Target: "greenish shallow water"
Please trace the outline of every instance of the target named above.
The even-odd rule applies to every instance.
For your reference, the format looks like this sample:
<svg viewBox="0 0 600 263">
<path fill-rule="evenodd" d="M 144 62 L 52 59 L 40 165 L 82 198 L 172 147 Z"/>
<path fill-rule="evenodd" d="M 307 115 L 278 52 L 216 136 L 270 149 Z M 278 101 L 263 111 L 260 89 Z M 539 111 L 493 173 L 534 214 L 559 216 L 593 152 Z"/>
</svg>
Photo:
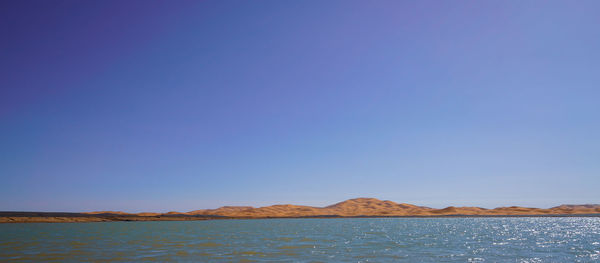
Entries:
<svg viewBox="0 0 600 263">
<path fill-rule="evenodd" d="M 289 219 L 138 222 L 15 224 L 0 224 L 0 261 L 96 261 L 123 262 L 136 261 L 237 262 L 265 261 L 280 262 L 494 262 L 600 262 L 600 217 L 577 217 L 539 218 L 367 218 L 345 219 Z"/>
</svg>

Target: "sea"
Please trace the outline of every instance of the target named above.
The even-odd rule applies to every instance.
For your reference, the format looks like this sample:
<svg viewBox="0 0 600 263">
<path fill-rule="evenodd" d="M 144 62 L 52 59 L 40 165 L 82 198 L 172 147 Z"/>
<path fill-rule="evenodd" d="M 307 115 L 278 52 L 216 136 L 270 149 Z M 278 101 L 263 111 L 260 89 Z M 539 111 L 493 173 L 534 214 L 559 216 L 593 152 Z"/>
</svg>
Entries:
<svg viewBox="0 0 600 263">
<path fill-rule="evenodd" d="M 168 262 L 600 262 L 600 217 L 523 217 L 473 218 L 444 217 L 440 218 L 335 218 L 273 219 L 182 221 L 67 223 L 32 223 L 0 224 L 0 262 L 132 262 L 145 261 Z"/>
</svg>

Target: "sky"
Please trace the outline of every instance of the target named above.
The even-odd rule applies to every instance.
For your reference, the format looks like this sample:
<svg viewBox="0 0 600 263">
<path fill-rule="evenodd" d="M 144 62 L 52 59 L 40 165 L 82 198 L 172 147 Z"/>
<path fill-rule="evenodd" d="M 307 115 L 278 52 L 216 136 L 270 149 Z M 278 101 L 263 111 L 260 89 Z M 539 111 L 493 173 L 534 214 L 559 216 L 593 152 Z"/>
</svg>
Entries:
<svg viewBox="0 0 600 263">
<path fill-rule="evenodd" d="M 0 211 L 186 211 L 230 205 L 261 206 L 286 203 L 321 206 L 357 197 L 369 197 L 441 208 L 449 205 L 492 207 L 512 205 L 550 207 L 562 204 L 600 203 L 600 21 L 598 1 L 168 1 L 44 1 L 1 1 L 0 7 Z"/>
</svg>

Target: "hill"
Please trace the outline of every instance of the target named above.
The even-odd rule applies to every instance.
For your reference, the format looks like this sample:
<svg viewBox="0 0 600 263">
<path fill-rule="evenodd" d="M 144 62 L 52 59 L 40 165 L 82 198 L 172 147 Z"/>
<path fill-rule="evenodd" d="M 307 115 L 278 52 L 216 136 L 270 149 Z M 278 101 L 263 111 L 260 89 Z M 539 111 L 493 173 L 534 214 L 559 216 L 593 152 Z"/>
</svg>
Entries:
<svg viewBox="0 0 600 263">
<path fill-rule="evenodd" d="M 135 213 L 127 213 L 119 211 L 105 211 L 81 213 L 53 213 L 31 212 L 0 212 L 0 223 L 5 222 L 75 222 L 110 221 L 142 221 L 165 220 L 199 220 L 229 218 L 289 218 L 312 217 L 408 217 L 412 216 L 425 217 L 454 216 L 526 216 L 587 215 L 600 216 L 600 205 L 596 204 L 572 205 L 562 205 L 546 209 L 514 206 L 489 209 L 478 207 L 456 207 L 452 206 L 441 209 L 437 209 L 428 207 L 371 198 L 355 198 L 324 207 L 316 207 L 286 204 L 282 205 L 275 205 L 255 208 L 250 206 L 226 206 L 215 209 L 206 209 L 182 212 L 155 213 L 151 212 Z"/>
</svg>

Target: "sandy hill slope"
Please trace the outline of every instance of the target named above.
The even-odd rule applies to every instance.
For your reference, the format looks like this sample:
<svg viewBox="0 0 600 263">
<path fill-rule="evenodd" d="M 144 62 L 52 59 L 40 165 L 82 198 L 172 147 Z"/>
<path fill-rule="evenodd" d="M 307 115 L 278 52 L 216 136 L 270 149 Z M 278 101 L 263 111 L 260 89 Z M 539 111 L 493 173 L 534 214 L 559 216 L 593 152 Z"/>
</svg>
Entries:
<svg viewBox="0 0 600 263">
<path fill-rule="evenodd" d="M 371 198 L 355 198 L 324 207 L 317 207 L 294 205 L 289 204 L 268 206 L 256 208 L 249 206 L 226 206 L 215 209 L 206 209 L 187 212 L 179 212 L 157 213 L 152 212 L 134 213 L 127 213 L 119 211 L 103 211 L 83 213 L 43 212 L 0 212 L 0 223 L 47 222 L 89 222 L 124 221 L 204 220 L 230 218 L 285 218 L 308 217 L 364 217 L 409 216 L 528 216 L 579 215 L 600 216 L 600 205 L 596 204 L 572 205 L 562 205 L 546 209 L 513 206 L 490 209 L 475 207 L 456 207 L 452 206 L 439 209 Z"/>
<path fill-rule="evenodd" d="M 86 213 L 97 215 L 120 215 L 143 216 L 212 216 L 238 218 L 261 218 L 294 217 L 349 217 L 372 216 L 437 216 L 460 215 L 487 215 L 491 216 L 498 215 L 551 215 L 560 214 L 564 215 L 575 214 L 600 214 L 600 205 L 595 204 L 575 205 L 561 205 L 547 209 L 533 208 L 514 206 L 489 209 L 478 207 L 456 207 L 452 206 L 441 209 L 436 209 L 428 207 L 371 198 L 355 198 L 324 207 L 317 207 L 294 205 L 289 204 L 268 206 L 255 208 L 250 206 L 225 206 L 215 209 L 207 209 L 184 212 L 152 213 L 148 212 L 133 214 L 121 212 L 105 211 Z"/>
<path fill-rule="evenodd" d="M 357 198 L 345 201 L 323 208 L 325 210 L 332 215 L 347 216 L 375 216 L 379 215 L 384 216 L 395 216 L 418 215 L 423 215 L 432 210 L 432 208 L 424 207 L 401 203 L 401 204 L 390 201 L 384 201 L 373 198 Z"/>
<path fill-rule="evenodd" d="M 600 204 L 587 204 L 583 205 L 562 205 L 548 209 L 555 212 L 566 213 L 600 213 Z"/>
<path fill-rule="evenodd" d="M 252 218 L 297 217 L 346 217 L 369 216 L 434 216 L 457 215 L 538 215 L 569 214 L 591 214 L 600 213 L 600 205 L 563 205 L 547 209 L 521 207 L 515 206 L 490 209 L 475 207 L 454 207 L 452 206 L 440 209 L 395 202 L 386 200 L 384 201 L 374 198 L 355 198 L 324 207 L 317 207 L 293 205 L 276 205 L 256 208 L 247 206 L 228 206 L 215 209 L 198 210 L 186 213 L 190 215 L 208 215 L 229 217 Z"/>
<path fill-rule="evenodd" d="M 86 212 L 82 214 L 98 215 L 102 215 L 104 214 L 111 215 L 130 215 L 132 214 L 120 211 L 96 211 L 92 212 Z"/>
<path fill-rule="evenodd" d="M 250 206 L 225 206 L 215 209 L 209 209 L 197 210 L 188 212 L 188 214 L 193 215 L 206 215 L 213 214 L 211 215 L 224 214 L 233 214 L 238 213 L 245 210 L 252 209 L 254 208 Z"/>
</svg>

